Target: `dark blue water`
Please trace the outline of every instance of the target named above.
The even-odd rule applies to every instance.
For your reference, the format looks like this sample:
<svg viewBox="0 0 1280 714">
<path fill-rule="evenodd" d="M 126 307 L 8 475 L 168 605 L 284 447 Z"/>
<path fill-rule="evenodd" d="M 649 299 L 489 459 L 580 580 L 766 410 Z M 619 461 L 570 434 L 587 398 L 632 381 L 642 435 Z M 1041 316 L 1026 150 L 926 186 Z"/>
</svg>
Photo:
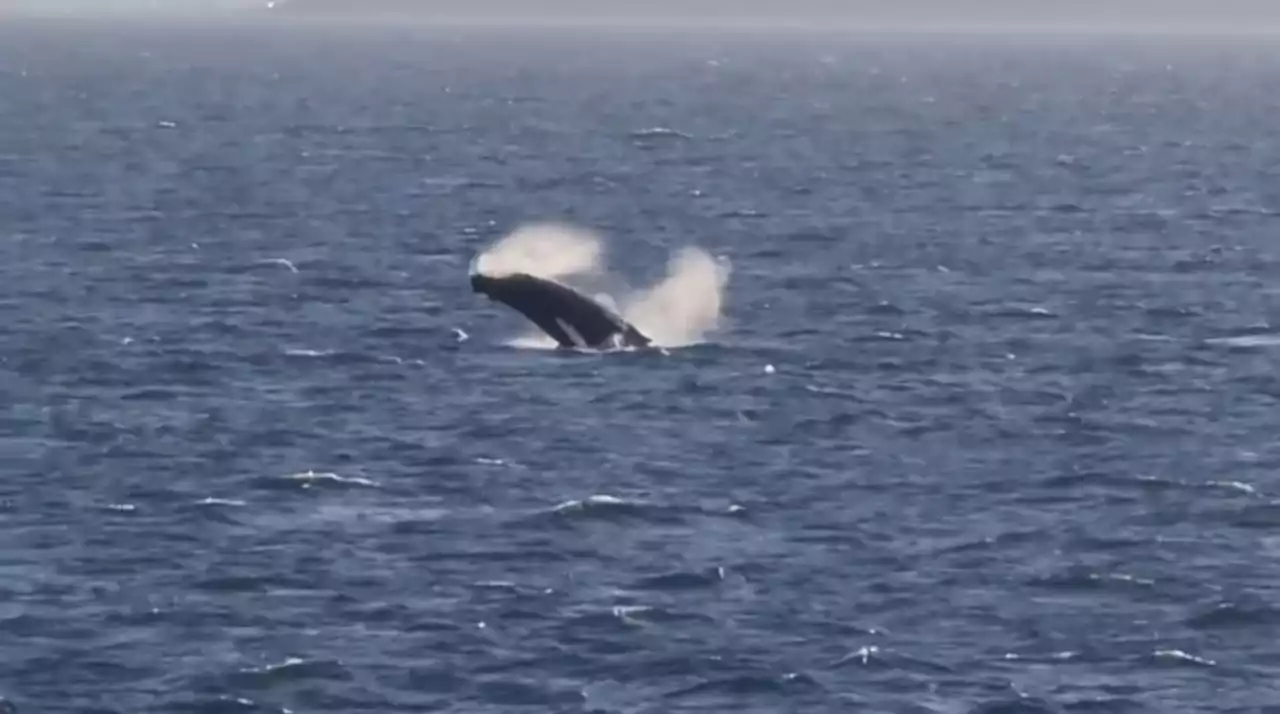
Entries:
<svg viewBox="0 0 1280 714">
<path fill-rule="evenodd" d="M 1280 54 L 1258 41 L 508 34 L 389 27 L 10 24 L 0 39 L 0 711 L 35 712 L 983 712 L 1274 712 L 1280 700 L 1280 376 Z M 564 220 L 608 235 L 612 267 L 638 285 L 661 275 L 669 251 L 693 243 L 733 262 L 722 325 L 704 343 L 659 354 L 566 355 L 509 346 L 526 325 L 467 289 L 466 266 L 475 253 L 525 222 Z"/>
</svg>

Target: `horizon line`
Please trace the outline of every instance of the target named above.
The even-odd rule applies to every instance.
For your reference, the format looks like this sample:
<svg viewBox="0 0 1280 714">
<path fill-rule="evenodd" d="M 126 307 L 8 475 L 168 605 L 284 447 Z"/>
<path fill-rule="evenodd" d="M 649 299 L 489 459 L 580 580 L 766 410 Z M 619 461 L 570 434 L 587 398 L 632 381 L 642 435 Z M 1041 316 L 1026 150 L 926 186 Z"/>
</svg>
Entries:
<svg viewBox="0 0 1280 714">
<path fill-rule="evenodd" d="M 130 21 L 262 19 L 276 25 L 303 25 L 312 23 L 361 25 L 391 23 L 423 27 L 529 30 L 565 29 L 572 30 L 706 31 L 799 32 L 823 34 L 858 33 L 953 35 L 1067 35 L 1221 37 L 1280 35 L 1280 19 L 1254 23 L 1221 24 L 1186 20 L 1161 23 L 1126 21 L 1096 22 L 1082 19 L 1037 21 L 1015 20 L 915 20 L 911 19 L 869 20 L 813 16 L 794 18 L 762 17 L 745 18 L 711 15 L 684 17 L 549 14 L 499 17 L 460 13 L 433 13 L 394 11 L 351 12 L 339 9 L 308 9 L 302 12 L 288 10 L 288 4 L 268 9 L 265 2 L 258 8 L 127 8 L 63 9 L 8 8 L 0 11 L 0 18 L 47 20 L 111 20 Z"/>
</svg>

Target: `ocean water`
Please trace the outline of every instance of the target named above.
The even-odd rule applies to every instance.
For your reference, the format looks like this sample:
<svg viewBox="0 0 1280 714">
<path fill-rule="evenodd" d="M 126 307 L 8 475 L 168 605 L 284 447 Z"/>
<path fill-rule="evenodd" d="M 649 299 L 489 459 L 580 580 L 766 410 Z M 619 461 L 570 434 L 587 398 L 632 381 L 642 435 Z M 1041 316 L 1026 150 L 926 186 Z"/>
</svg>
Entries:
<svg viewBox="0 0 1280 714">
<path fill-rule="evenodd" d="M 406 24 L 119 23 L 0 24 L 0 712 L 64 712 L 877 712 L 945 714 L 1076 712 L 1275 712 L 1280 704 L 1280 324 L 1280 56 L 1268 41 L 1240 39 L 435 30 Z M 469 292 L 466 267 L 487 246 L 522 227 L 550 220 L 602 235 L 616 280 L 640 287 L 660 279 L 673 252 L 694 245 L 731 265 L 717 328 L 692 344 L 654 352 L 569 354 L 519 345 L 529 327 L 514 313 Z"/>
</svg>

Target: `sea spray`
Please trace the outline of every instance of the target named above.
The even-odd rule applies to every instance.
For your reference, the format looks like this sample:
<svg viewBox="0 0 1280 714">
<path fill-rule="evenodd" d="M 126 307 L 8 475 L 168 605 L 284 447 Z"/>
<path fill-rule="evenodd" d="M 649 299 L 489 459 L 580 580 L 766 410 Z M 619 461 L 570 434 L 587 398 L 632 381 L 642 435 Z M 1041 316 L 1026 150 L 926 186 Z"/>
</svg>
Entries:
<svg viewBox="0 0 1280 714">
<path fill-rule="evenodd" d="M 525 273 L 546 279 L 559 279 L 575 275 L 596 273 L 600 270 L 603 254 L 603 243 L 599 236 L 585 230 L 561 224 L 548 223 L 523 226 L 506 236 L 479 256 L 473 265 L 473 271 L 492 277 L 499 277 L 516 273 Z"/>
<path fill-rule="evenodd" d="M 656 345 L 666 347 L 677 347 L 695 343 L 718 326 L 723 306 L 723 298 L 731 270 L 728 261 L 718 261 L 705 251 L 696 247 L 684 247 L 675 253 L 670 260 L 666 277 L 654 286 L 629 297 L 622 313 L 625 318 L 653 340 Z"/>
<path fill-rule="evenodd" d="M 617 297 L 607 292 L 594 294 L 592 298 L 618 312 L 660 347 L 678 347 L 696 343 L 719 326 L 730 269 L 728 261 L 717 260 L 701 248 L 686 246 L 676 251 L 670 259 L 666 276 L 653 286 Z M 604 242 L 600 236 L 585 229 L 558 223 L 541 223 L 521 227 L 499 240 L 475 259 L 471 270 L 492 277 L 521 273 L 571 284 L 575 278 L 601 278 L 606 272 Z M 555 347 L 555 341 L 540 331 L 514 340 L 512 344 L 519 347 L 546 348 Z"/>
</svg>

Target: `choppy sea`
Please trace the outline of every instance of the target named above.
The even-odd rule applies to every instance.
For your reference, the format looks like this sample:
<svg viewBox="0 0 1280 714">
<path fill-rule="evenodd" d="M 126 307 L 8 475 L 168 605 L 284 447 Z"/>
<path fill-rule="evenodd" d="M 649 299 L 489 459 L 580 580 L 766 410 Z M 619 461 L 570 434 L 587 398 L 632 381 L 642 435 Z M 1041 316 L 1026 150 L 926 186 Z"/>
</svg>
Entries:
<svg viewBox="0 0 1280 714">
<path fill-rule="evenodd" d="M 6 22 L 0 35 L 0 711 L 25 714 L 223 712 L 891 712 L 904 714 L 1278 712 L 1280 695 L 1280 54 L 1263 39 L 451 30 L 403 24 L 123 22 Z M 732 265 L 717 328 L 693 344 L 661 351 L 584 355 L 513 346 L 528 325 L 467 288 L 467 263 L 502 236 L 541 220 L 579 226 L 607 238 L 610 267 L 634 286 L 660 279 L 671 252 L 693 244 Z"/>
</svg>

